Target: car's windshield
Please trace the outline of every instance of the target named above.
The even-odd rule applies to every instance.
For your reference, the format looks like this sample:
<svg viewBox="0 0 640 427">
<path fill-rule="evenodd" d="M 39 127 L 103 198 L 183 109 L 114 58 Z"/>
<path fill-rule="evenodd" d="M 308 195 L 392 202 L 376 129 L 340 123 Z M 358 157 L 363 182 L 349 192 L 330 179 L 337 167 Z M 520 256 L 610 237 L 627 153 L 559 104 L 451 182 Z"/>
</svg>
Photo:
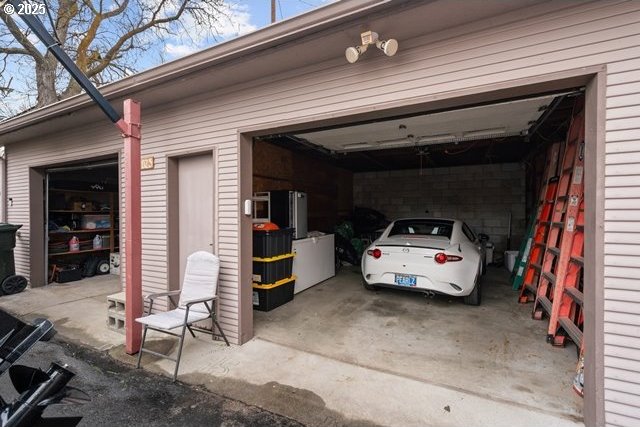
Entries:
<svg viewBox="0 0 640 427">
<path fill-rule="evenodd" d="M 388 235 L 388 236 L 401 235 L 439 236 L 442 236 L 450 239 L 451 237 L 453 226 L 453 221 L 421 219 L 412 219 L 408 220 L 399 220 L 394 222 L 393 226 Z"/>
</svg>

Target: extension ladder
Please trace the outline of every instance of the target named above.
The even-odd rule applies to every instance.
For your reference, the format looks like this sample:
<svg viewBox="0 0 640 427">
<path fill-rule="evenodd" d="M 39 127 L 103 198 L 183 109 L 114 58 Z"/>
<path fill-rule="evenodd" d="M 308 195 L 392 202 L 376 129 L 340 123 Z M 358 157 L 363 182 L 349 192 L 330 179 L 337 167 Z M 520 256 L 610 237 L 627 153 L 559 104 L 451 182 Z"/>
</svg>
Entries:
<svg viewBox="0 0 640 427">
<path fill-rule="evenodd" d="M 533 235 L 537 221 L 538 210 L 535 211 L 528 222 L 527 231 L 525 237 L 522 242 L 515 263 L 514 268 L 511 274 L 510 279 L 513 290 L 520 290 L 523 282 L 525 269 L 527 265 L 529 255 L 533 241 Z"/>
<path fill-rule="evenodd" d="M 520 284 L 516 284 L 520 277 L 523 285 L 520 289 L 519 302 L 522 303 L 533 301 L 537 292 L 537 285 L 540 274 L 542 258 L 549 229 L 549 222 L 555 201 L 557 182 L 556 172 L 561 143 L 554 143 L 549 148 L 547 155 L 547 163 L 543 179 L 537 213 L 533 228 L 533 232 L 528 254 L 522 254 L 527 259 L 522 272 L 518 271 L 514 280 L 514 288 Z"/>
<path fill-rule="evenodd" d="M 580 277 L 583 264 L 584 234 L 584 98 L 578 98 L 574 107 L 574 112 L 568 134 L 552 217 L 549 223 L 550 228 L 544 254 L 544 258 L 538 283 L 533 313 L 534 319 L 541 319 L 545 312 L 549 317 L 547 341 L 557 345 L 564 345 L 565 336 L 559 333 L 562 328 L 580 349 L 582 345 L 582 310 L 583 292 L 579 289 Z"/>
</svg>

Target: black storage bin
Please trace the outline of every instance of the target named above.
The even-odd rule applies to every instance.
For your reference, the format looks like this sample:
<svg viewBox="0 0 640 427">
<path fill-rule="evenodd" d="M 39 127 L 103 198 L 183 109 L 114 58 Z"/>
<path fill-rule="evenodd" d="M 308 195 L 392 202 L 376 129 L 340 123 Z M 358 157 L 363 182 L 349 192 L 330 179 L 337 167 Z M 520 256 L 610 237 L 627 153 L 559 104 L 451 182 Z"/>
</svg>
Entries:
<svg viewBox="0 0 640 427">
<path fill-rule="evenodd" d="M 282 255 L 270 258 L 253 258 L 253 282 L 257 284 L 273 284 L 281 280 L 291 277 L 292 273 L 293 259 L 294 255 L 292 252 L 288 254 Z"/>
<path fill-rule="evenodd" d="M 253 309 L 261 311 L 269 311 L 294 299 L 295 277 L 290 277 L 272 285 L 253 285 Z"/>
<path fill-rule="evenodd" d="M 269 231 L 257 230 L 253 230 L 253 257 L 266 258 L 274 257 L 280 255 L 287 254 L 292 252 L 292 244 L 294 229 L 292 228 L 285 228 L 277 230 L 267 230 Z"/>
<path fill-rule="evenodd" d="M 15 275 L 14 248 L 16 244 L 16 233 L 23 225 L 16 225 L 5 223 L 0 223 L 0 282 L 5 278 L 12 275 Z"/>
<path fill-rule="evenodd" d="M 80 266 L 76 265 L 67 265 L 58 269 L 56 278 L 56 282 L 61 283 L 66 283 L 81 280 L 82 276 Z"/>
</svg>

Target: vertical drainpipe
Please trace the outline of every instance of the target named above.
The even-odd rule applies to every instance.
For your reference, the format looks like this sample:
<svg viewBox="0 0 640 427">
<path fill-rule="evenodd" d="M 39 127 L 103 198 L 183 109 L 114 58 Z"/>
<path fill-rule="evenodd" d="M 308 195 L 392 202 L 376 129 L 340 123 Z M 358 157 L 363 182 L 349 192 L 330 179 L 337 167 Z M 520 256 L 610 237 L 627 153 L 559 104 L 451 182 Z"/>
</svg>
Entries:
<svg viewBox="0 0 640 427">
<path fill-rule="evenodd" d="M 0 223 L 4 223 L 7 222 L 7 195 L 6 162 L 6 155 L 5 148 L 3 145 L 0 149 Z"/>
</svg>

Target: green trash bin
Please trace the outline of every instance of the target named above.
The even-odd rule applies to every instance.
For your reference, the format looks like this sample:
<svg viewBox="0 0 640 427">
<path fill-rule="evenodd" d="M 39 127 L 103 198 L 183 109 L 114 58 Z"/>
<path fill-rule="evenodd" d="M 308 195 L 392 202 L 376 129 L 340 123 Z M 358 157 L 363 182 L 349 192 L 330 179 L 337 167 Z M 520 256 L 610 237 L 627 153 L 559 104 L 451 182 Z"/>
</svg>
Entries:
<svg viewBox="0 0 640 427">
<path fill-rule="evenodd" d="M 18 293 L 22 291 L 26 288 L 27 284 L 26 278 L 15 274 L 15 263 L 13 250 L 16 243 L 16 233 L 23 225 L 17 225 L 4 223 L 0 223 L 0 295 L 4 294 L 6 295 Z"/>
</svg>

